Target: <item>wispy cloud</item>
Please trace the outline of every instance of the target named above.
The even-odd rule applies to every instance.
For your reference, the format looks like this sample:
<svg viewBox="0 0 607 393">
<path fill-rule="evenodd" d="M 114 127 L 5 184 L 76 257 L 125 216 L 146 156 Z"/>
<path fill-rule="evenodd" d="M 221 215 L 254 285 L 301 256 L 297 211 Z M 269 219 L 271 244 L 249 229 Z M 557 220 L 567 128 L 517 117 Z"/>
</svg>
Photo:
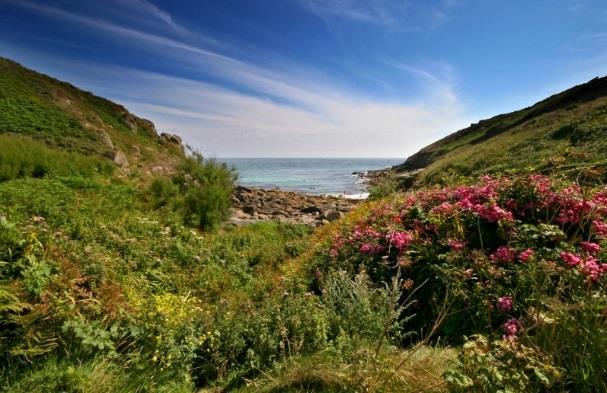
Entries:
<svg viewBox="0 0 607 393">
<path fill-rule="evenodd" d="M 178 77 L 129 68 L 83 64 L 60 65 L 68 79 L 88 89 L 125 103 L 136 113 L 149 117 L 162 129 L 182 134 L 188 142 L 208 153 L 223 156 L 286 156 L 402 156 L 412 153 L 429 141 L 467 122 L 462 115 L 462 106 L 449 81 L 423 68 L 397 63 L 391 65 L 404 71 L 424 86 L 424 94 L 411 101 L 404 102 L 372 99 L 332 82 L 330 78 L 297 64 L 277 66 L 271 60 L 262 65 L 240 59 L 200 44 L 204 40 L 196 36 L 198 44 L 120 25 L 108 20 L 96 19 L 57 8 L 21 0 L 17 5 L 46 16 L 85 26 L 99 33 L 121 38 L 136 50 L 146 50 L 179 66 L 198 70 L 201 79 Z M 230 82 L 230 88 L 201 80 L 205 74 Z"/>
<path fill-rule="evenodd" d="M 127 7 L 135 12 L 139 12 L 152 17 L 157 20 L 162 22 L 172 29 L 176 32 L 182 34 L 187 34 L 188 30 L 174 20 L 172 16 L 167 12 L 161 9 L 150 1 L 146 0 L 120 0 L 118 1 L 114 0 L 114 3 L 119 7 Z"/>
<path fill-rule="evenodd" d="M 331 89 L 310 91 L 305 99 L 310 105 L 295 106 L 231 90 L 205 82 L 120 67 L 100 67 L 76 64 L 70 73 L 77 82 L 92 90 L 111 97 L 127 105 L 133 112 L 154 120 L 159 129 L 179 133 L 191 144 L 209 155 L 228 156 L 381 156 L 404 157 L 448 131 L 469 123 L 462 115 L 460 103 L 427 97 L 415 103 L 379 102 L 356 96 L 341 96 Z M 93 82 L 88 77 L 91 73 L 97 77 Z M 86 70 L 86 75 L 81 71 L 82 76 L 78 77 L 78 70 Z"/>
<path fill-rule="evenodd" d="M 339 18 L 361 23 L 385 27 L 398 30 L 424 30 L 435 29 L 448 20 L 448 11 L 459 3 L 454 0 L 422 1 L 400 0 L 293 0 L 304 9 L 312 13 L 328 23 L 330 18 Z"/>
</svg>

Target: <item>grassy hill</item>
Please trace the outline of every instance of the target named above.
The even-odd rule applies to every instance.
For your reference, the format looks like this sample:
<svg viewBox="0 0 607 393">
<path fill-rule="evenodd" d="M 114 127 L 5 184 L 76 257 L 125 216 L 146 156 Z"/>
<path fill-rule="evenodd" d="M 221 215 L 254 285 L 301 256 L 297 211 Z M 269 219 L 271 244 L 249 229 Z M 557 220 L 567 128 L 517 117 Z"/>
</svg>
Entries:
<svg viewBox="0 0 607 393">
<path fill-rule="evenodd" d="M 547 174 L 563 173 L 575 176 L 585 169 L 599 172 L 592 174 L 605 180 L 607 161 L 607 77 L 595 79 L 552 96 L 527 108 L 481 121 L 446 137 L 422 149 L 394 169 L 399 172 L 423 169 L 417 176 L 417 185 L 434 183 L 445 177 L 511 173 L 540 172 Z"/>
<path fill-rule="evenodd" d="M 102 166 L 113 162 L 121 174 L 135 176 L 149 176 L 151 168 L 160 167 L 169 172 L 184 158 L 183 149 L 178 140 L 169 136 L 158 135 L 153 124 L 130 113 L 125 107 L 81 90 L 69 84 L 25 68 L 11 60 L 0 58 L 0 132 L 3 136 L 3 144 L 27 144 L 37 151 L 46 151 L 43 145 L 70 154 L 71 158 L 86 160 L 83 156 L 93 159 Z"/>
</svg>

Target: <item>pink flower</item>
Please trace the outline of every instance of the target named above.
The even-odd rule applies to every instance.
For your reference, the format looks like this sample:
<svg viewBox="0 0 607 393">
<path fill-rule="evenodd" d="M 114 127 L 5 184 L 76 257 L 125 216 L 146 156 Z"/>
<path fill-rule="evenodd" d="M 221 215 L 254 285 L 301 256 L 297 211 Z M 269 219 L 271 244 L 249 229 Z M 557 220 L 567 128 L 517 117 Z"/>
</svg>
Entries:
<svg viewBox="0 0 607 393">
<path fill-rule="evenodd" d="M 564 262 L 570 267 L 574 267 L 578 265 L 582 262 L 582 258 L 581 257 L 570 252 L 566 252 L 564 251 L 560 253 L 560 255 Z"/>
<path fill-rule="evenodd" d="M 599 244 L 591 242 L 582 241 L 581 243 L 581 247 L 587 252 L 591 254 L 595 254 L 600 251 L 601 248 Z"/>
<path fill-rule="evenodd" d="M 368 243 L 361 244 L 360 251 L 365 254 L 370 254 L 374 252 L 375 248 L 372 244 Z"/>
<path fill-rule="evenodd" d="M 516 256 L 516 250 L 510 247 L 504 246 L 500 246 L 495 252 L 495 253 L 490 256 L 490 259 L 495 262 L 506 263 L 513 262 Z"/>
<path fill-rule="evenodd" d="M 472 206 L 471 210 L 476 213 L 482 218 L 490 222 L 496 222 L 502 220 L 508 221 L 512 221 L 513 217 L 512 213 L 506 210 L 495 204 L 489 205 L 485 205 L 477 204 Z"/>
<path fill-rule="evenodd" d="M 580 269 L 582 273 L 586 276 L 589 281 L 597 281 L 601 274 L 601 268 L 596 259 L 594 258 L 590 258 L 585 260 Z"/>
<path fill-rule="evenodd" d="M 534 250 L 529 248 L 520 253 L 518 257 L 518 259 L 522 262 L 527 262 L 532 258 L 534 254 Z"/>
<path fill-rule="evenodd" d="M 434 213 L 448 215 L 452 214 L 455 210 L 455 205 L 452 204 L 448 202 L 444 202 L 439 205 L 433 208 L 432 211 Z"/>
<path fill-rule="evenodd" d="M 599 236 L 603 237 L 607 237 L 607 224 L 603 222 L 598 220 L 594 220 L 593 223 L 594 232 Z"/>
<path fill-rule="evenodd" d="M 512 297 L 508 296 L 506 296 L 498 298 L 496 305 L 497 309 L 503 313 L 507 313 L 511 311 L 513 306 L 513 302 Z"/>
<path fill-rule="evenodd" d="M 502 325 L 502 330 L 503 328 L 504 334 L 503 339 L 508 340 L 514 339 L 518 333 L 520 329 L 520 322 L 515 318 L 511 318 Z"/>
<path fill-rule="evenodd" d="M 337 249 L 333 248 L 332 247 L 329 253 L 332 258 L 336 258 L 339 254 L 339 251 Z"/>
<path fill-rule="evenodd" d="M 395 232 L 388 235 L 387 238 L 391 244 L 398 250 L 402 250 L 411 243 L 413 239 L 413 235 L 409 232 Z"/>
</svg>

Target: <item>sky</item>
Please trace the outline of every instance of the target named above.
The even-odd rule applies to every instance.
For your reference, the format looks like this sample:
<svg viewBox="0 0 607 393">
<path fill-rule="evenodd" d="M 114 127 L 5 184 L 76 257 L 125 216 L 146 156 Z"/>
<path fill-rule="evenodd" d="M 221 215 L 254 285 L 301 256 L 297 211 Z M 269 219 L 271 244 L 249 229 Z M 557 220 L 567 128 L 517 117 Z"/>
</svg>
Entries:
<svg viewBox="0 0 607 393">
<path fill-rule="evenodd" d="M 159 131 L 175 133 L 208 157 L 407 157 L 427 144 L 479 120 L 521 108 L 574 85 L 607 74 L 607 5 L 604 0 L 223 0 L 193 1 L 155 0 L 0 0 L 0 56 L 8 57 L 28 67 L 69 82 L 126 106 L 133 114 L 153 120 Z"/>
</svg>

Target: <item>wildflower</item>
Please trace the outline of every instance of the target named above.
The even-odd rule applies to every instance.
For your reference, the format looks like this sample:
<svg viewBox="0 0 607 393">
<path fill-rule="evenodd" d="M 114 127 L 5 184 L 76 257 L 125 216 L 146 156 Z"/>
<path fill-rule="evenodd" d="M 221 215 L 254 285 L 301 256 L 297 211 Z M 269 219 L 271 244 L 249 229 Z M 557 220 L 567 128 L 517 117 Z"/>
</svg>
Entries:
<svg viewBox="0 0 607 393">
<path fill-rule="evenodd" d="M 399 250 L 403 249 L 410 244 L 413 239 L 412 233 L 406 232 L 395 232 L 387 236 L 387 238 L 393 246 Z"/>
<path fill-rule="evenodd" d="M 507 340 L 511 340 L 515 338 L 518 333 L 520 329 L 520 322 L 515 318 L 511 318 L 502 325 L 502 328 L 504 332 L 503 339 Z"/>
<path fill-rule="evenodd" d="M 587 277 L 588 281 L 592 282 L 597 281 L 600 277 L 607 269 L 607 264 L 599 264 L 597 258 L 590 257 L 585 260 L 581 266 L 581 272 Z"/>
<path fill-rule="evenodd" d="M 591 254 L 595 254 L 600 251 L 600 247 L 601 248 L 599 244 L 591 242 L 582 241 L 581 243 L 581 247 L 587 252 Z"/>
<path fill-rule="evenodd" d="M 593 223 L 594 232 L 598 235 L 603 237 L 607 237 L 607 224 L 603 222 L 598 220 L 594 220 Z"/>
<path fill-rule="evenodd" d="M 534 250 L 529 248 L 520 253 L 518 257 L 518 259 L 522 262 L 527 262 L 532 258 L 534 254 Z"/>
<path fill-rule="evenodd" d="M 477 204 L 472 206 L 471 210 L 477 214 L 482 218 L 486 220 L 491 223 L 503 220 L 508 221 L 512 221 L 513 217 L 512 213 L 506 210 L 495 204 L 489 205 L 483 205 Z"/>
<path fill-rule="evenodd" d="M 500 312 L 507 313 L 511 311 L 513 306 L 513 302 L 512 297 L 508 296 L 504 296 L 498 298 L 496 305 L 497 308 Z"/>
<path fill-rule="evenodd" d="M 439 205 L 433 208 L 432 211 L 434 213 L 448 215 L 452 214 L 455 210 L 455 206 L 452 204 L 448 202 L 444 202 Z"/>
<path fill-rule="evenodd" d="M 578 265 L 582 262 L 582 258 L 570 252 L 566 252 L 564 251 L 560 253 L 560 255 L 564 262 L 570 267 L 574 267 Z"/>
<path fill-rule="evenodd" d="M 382 247 L 378 245 L 374 245 L 370 243 L 363 243 L 360 248 L 360 252 L 364 254 L 377 254 L 382 253 L 383 249 Z"/>
<path fill-rule="evenodd" d="M 508 263 L 513 262 L 516 256 L 516 250 L 510 247 L 505 246 L 501 246 L 495 251 L 496 252 L 489 257 L 493 262 Z"/>
</svg>

